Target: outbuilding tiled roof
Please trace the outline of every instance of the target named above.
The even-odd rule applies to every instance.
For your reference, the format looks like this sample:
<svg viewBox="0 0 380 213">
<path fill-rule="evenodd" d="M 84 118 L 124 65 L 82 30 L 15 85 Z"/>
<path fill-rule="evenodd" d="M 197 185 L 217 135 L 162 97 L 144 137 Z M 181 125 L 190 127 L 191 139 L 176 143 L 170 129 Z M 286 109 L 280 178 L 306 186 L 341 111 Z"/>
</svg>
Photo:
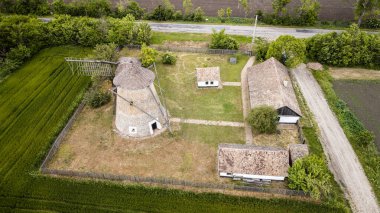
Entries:
<svg viewBox="0 0 380 213">
<path fill-rule="evenodd" d="M 220 83 L 220 68 L 218 67 L 206 67 L 204 68 L 196 68 L 197 81 L 219 81 Z"/>
</svg>

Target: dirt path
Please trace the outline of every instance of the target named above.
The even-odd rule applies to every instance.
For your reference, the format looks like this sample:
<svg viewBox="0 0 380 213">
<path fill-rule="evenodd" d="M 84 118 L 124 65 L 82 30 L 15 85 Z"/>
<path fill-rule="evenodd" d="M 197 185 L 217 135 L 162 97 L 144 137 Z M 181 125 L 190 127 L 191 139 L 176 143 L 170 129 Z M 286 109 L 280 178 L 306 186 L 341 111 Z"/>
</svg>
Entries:
<svg viewBox="0 0 380 213">
<path fill-rule="evenodd" d="M 365 80 L 380 80 L 380 72 L 379 70 L 375 70 L 358 68 L 341 68 L 331 67 L 329 70 L 331 74 L 334 79 L 346 79 Z"/>
<path fill-rule="evenodd" d="M 241 86 L 241 82 L 223 82 L 222 85 L 225 86 Z"/>
<path fill-rule="evenodd" d="M 239 127 L 244 127 L 244 123 L 239 122 L 221 121 L 202 120 L 192 119 L 173 118 L 172 118 L 170 118 L 171 123 L 172 122 L 181 123 L 195 124 L 204 125 L 221 126 Z"/>
<path fill-rule="evenodd" d="M 253 138 L 252 131 L 251 127 L 246 120 L 246 119 L 248 116 L 250 109 L 249 93 L 248 86 L 248 80 L 247 71 L 248 67 L 252 66 L 255 60 L 255 57 L 250 57 L 243 69 L 242 68 L 241 75 L 241 80 L 242 96 L 242 100 L 243 112 L 245 129 L 246 141 L 247 144 L 252 144 L 253 142 Z"/>
<path fill-rule="evenodd" d="M 350 202 L 352 208 L 354 212 L 367 212 L 376 213 L 380 212 L 377 202 L 369 182 L 357 157 L 333 112 L 331 111 L 320 87 L 312 75 L 303 65 L 294 70 L 294 75 L 306 100 L 306 101 L 315 117 L 321 132 L 321 139 L 324 151 L 329 160 L 329 165 L 335 177 L 341 184 Z"/>
</svg>

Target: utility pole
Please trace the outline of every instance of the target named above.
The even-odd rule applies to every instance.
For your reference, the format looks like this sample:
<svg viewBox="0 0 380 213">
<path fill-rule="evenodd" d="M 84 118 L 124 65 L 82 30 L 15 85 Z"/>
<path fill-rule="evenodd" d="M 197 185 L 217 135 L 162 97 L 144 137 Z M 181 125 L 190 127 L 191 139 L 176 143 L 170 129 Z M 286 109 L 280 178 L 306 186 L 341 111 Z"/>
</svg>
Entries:
<svg viewBox="0 0 380 213">
<path fill-rule="evenodd" d="M 257 24 L 258 16 L 257 14 L 255 17 L 254 32 L 253 30 L 252 41 L 252 45 L 254 42 L 256 31 Z"/>
</svg>

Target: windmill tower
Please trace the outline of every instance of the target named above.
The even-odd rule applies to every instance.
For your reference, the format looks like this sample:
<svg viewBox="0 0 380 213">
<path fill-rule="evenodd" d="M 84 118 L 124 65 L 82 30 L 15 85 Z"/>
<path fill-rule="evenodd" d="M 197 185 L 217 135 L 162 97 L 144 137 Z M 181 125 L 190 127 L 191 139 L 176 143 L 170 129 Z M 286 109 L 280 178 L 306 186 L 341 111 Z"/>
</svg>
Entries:
<svg viewBox="0 0 380 213">
<path fill-rule="evenodd" d="M 114 88 L 110 91 L 116 95 L 116 108 L 115 125 L 117 132 L 123 136 L 138 138 L 155 136 L 164 131 L 165 129 L 170 128 L 168 113 L 166 109 L 161 103 L 155 88 L 154 83 L 156 76 L 152 71 L 146 68 L 142 67 L 137 58 L 122 57 L 116 62 L 101 61 L 86 59 L 79 59 L 67 58 L 65 59 L 68 63 L 73 73 L 81 75 L 88 75 L 111 76 L 115 73 L 115 77 L 113 80 Z M 161 97 L 163 97 L 162 90 L 159 85 L 159 80 L 158 85 Z M 115 72 L 113 72 L 115 64 L 117 66 Z"/>
</svg>

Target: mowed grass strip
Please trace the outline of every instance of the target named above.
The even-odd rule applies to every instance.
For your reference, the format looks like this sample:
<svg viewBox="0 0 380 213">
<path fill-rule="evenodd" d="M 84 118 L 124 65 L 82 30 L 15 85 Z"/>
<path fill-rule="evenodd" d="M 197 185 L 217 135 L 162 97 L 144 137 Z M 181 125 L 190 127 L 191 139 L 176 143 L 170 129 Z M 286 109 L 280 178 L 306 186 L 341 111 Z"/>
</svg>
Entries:
<svg viewBox="0 0 380 213">
<path fill-rule="evenodd" d="M 13 109 L 0 111 L 1 116 L 0 123 L 2 130 L 7 129 L 6 133 L 1 132 L 0 141 L 0 167 L 0 209 L 6 211 L 13 211 L 58 212 L 124 212 L 133 211 L 166 212 L 290 212 L 342 212 L 338 209 L 334 209 L 317 203 L 280 199 L 265 200 L 265 199 L 235 197 L 218 194 L 199 194 L 174 190 L 136 186 L 128 186 L 110 182 L 81 180 L 73 180 L 65 178 L 48 177 L 38 174 L 37 170 L 51 143 L 72 113 L 80 99 L 82 93 L 89 82 L 89 78 L 80 78 L 71 75 L 67 68 L 58 69 L 63 62 L 63 56 L 83 56 L 87 50 L 75 47 L 58 47 L 45 50 L 34 57 L 25 65 L 0 84 L 0 102 L 9 105 L 1 109 Z M 30 85 L 23 93 L 16 93 L 22 88 L 21 79 L 25 82 L 35 82 L 34 86 Z M 14 116 L 11 122 L 3 124 L 10 116 Z M 44 82 L 51 83 L 40 86 Z M 42 62 L 47 56 L 46 63 Z M 37 67 L 36 63 L 41 63 Z M 17 112 L 17 116 L 12 115 Z"/>
<path fill-rule="evenodd" d="M 174 117 L 210 120 L 239 121 L 243 121 L 241 94 L 241 87 L 231 87 L 225 86 L 221 89 L 212 88 L 204 89 L 197 89 L 196 71 L 195 68 L 200 67 L 206 67 L 219 66 L 221 70 L 221 81 L 240 81 L 240 73 L 246 61 L 247 57 L 241 57 L 240 63 L 235 65 L 230 65 L 228 61 L 228 56 L 222 55 L 212 55 L 189 53 L 174 53 L 178 57 L 176 65 L 164 65 L 158 62 L 157 67 L 159 75 L 159 79 L 165 95 L 168 109 L 170 114 Z"/>
</svg>

